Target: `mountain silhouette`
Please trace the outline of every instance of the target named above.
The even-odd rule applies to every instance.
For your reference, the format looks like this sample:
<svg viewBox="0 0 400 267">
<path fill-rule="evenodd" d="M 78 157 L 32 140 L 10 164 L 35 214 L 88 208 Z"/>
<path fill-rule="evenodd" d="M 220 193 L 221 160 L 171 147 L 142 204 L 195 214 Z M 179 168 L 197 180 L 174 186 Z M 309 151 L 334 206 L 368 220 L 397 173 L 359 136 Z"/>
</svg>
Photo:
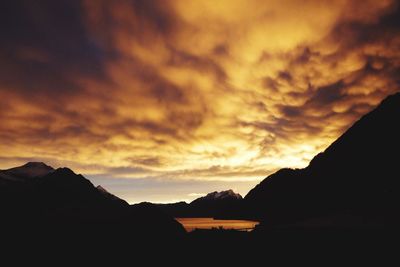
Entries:
<svg viewBox="0 0 400 267">
<path fill-rule="evenodd" d="M 103 187 L 100 185 L 99 184 L 96 188 L 103 196 L 112 201 L 119 203 L 123 205 L 127 205 L 128 203 L 124 200 L 114 195 L 109 192 Z"/>
<path fill-rule="evenodd" d="M 397 121 L 400 116 L 400 93 L 387 97 L 375 110 L 373 110 L 358 121 L 322 153 L 318 154 L 305 169 L 282 169 L 266 178 L 245 196 L 245 205 L 247 209 L 247 217 L 263 221 L 263 226 L 288 225 L 302 227 L 355 227 L 394 226 L 399 222 L 398 211 L 398 205 L 400 198 L 400 176 L 398 168 L 400 145 L 400 128 Z"/>
<path fill-rule="evenodd" d="M 29 162 L 24 165 L 19 167 L 12 168 L 7 170 L 0 170 L 0 181 L 7 182 L 7 181 L 11 182 L 20 181 L 22 182 L 36 177 L 43 176 L 55 170 L 51 167 L 42 162 Z"/>
<path fill-rule="evenodd" d="M 10 229 L 15 229 L 14 233 L 19 233 L 22 229 L 31 233 L 39 232 L 43 234 L 48 233 L 52 230 L 59 234 L 72 232 L 74 236 L 81 234 L 101 232 L 102 236 L 116 236 L 121 239 L 121 233 L 123 238 L 134 238 L 143 240 L 166 237 L 171 238 L 176 238 L 183 235 L 185 231 L 181 225 L 154 205 L 148 204 L 131 205 L 106 191 L 102 186 L 96 187 L 82 175 L 74 173 L 71 169 L 65 168 L 54 169 L 42 163 L 29 163 L 19 167 L 0 171 L 0 211 L 2 215 L 1 226 Z"/>
<path fill-rule="evenodd" d="M 240 194 L 236 193 L 234 193 L 234 191 L 230 189 L 230 190 L 223 191 L 219 192 L 215 191 L 211 193 L 208 193 L 206 196 L 198 198 L 192 202 L 193 204 L 196 203 L 207 201 L 226 200 L 228 199 L 233 200 L 242 199 L 242 197 Z"/>
<path fill-rule="evenodd" d="M 242 203 L 242 196 L 236 193 L 232 190 L 227 190 L 225 191 L 217 192 L 217 191 L 209 193 L 205 196 L 196 199 L 189 204 L 185 202 L 181 202 L 169 204 L 158 204 L 159 207 L 167 213 L 174 217 L 201 217 L 224 218 L 236 218 L 240 216 L 241 207 Z"/>
</svg>

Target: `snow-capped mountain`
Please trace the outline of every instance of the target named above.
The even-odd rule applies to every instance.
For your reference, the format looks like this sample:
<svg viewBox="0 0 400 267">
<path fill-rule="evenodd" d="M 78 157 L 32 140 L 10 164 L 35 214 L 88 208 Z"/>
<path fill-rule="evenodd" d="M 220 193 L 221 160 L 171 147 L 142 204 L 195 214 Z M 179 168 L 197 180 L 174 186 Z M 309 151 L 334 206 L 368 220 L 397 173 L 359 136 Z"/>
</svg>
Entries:
<svg viewBox="0 0 400 267">
<path fill-rule="evenodd" d="M 44 176 L 54 171 L 54 168 L 51 167 L 42 162 L 29 162 L 24 165 L 5 170 L 1 170 L 0 173 L 0 178 L 11 181 L 26 181 L 34 178 Z"/>
<path fill-rule="evenodd" d="M 216 192 L 212 192 L 203 197 L 197 199 L 194 201 L 205 200 L 214 200 L 233 199 L 242 199 L 242 196 L 239 194 L 230 189 L 230 190 L 223 191 L 219 192 L 215 191 Z"/>
</svg>

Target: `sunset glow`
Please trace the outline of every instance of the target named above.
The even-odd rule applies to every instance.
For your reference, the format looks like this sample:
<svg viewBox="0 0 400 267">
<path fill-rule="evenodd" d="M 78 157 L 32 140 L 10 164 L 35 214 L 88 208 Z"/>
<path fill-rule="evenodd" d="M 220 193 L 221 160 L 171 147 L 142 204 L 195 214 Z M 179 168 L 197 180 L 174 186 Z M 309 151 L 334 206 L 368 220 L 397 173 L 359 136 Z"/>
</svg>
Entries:
<svg viewBox="0 0 400 267">
<path fill-rule="evenodd" d="M 400 68 L 400 40 L 397 2 L 393 0 L 371 1 L 317 0 L 131 0 L 89 0 L 85 1 L 43 1 L 44 5 L 36 5 L 33 1 L 11 4 L 1 17 L 0 68 L 0 170 L 30 161 L 43 161 L 54 167 L 67 166 L 131 203 L 146 201 L 158 202 L 189 201 L 206 192 L 232 189 L 244 195 L 261 180 L 282 167 L 305 167 L 314 156 L 323 150 L 352 124 L 398 88 Z"/>
</svg>

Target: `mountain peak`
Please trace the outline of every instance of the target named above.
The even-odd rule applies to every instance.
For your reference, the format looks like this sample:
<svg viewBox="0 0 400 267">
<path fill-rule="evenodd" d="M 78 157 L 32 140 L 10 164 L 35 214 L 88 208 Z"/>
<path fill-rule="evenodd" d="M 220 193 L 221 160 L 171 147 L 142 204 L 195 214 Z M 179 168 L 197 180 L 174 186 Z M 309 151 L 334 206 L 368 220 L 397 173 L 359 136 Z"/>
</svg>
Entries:
<svg viewBox="0 0 400 267">
<path fill-rule="evenodd" d="M 241 195 L 234 192 L 233 190 L 229 189 L 229 190 L 217 192 L 217 191 L 212 192 L 203 197 L 199 199 L 209 200 L 213 200 L 232 199 L 242 199 L 242 197 Z"/>
<path fill-rule="evenodd" d="M 42 162 L 28 162 L 22 166 L 20 167 L 35 168 L 44 168 L 53 169 L 52 167 Z"/>
<path fill-rule="evenodd" d="M 51 167 L 42 162 L 29 162 L 21 166 L 1 171 L 1 177 L 8 179 L 6 180 L 15 181 L 24 181 L 38 177 L 41 177 L 46 175 L 54 171 L 54 168 Z"/>
</svg>

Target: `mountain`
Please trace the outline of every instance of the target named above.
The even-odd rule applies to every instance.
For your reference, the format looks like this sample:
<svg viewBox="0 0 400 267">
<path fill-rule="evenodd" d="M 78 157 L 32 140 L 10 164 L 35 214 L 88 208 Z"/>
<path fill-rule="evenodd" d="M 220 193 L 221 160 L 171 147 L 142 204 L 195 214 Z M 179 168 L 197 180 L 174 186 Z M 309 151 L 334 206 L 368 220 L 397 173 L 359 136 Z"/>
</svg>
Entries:
<svg viewBox="0 0 400 267">
<path fill-rule="evenodd" d="M 0 180 L 7 181 L 25 181 L 29 179 L 32 179 L 36 177 L 43 176 L 55 170 L 51 167 L 42 162 L 29 162 L 24 165 L 6 170 L 0 170 Z"/>
<path fill-rule="evenodd" d="M 400 115 L 400 92 L 387 98 L 374 110 L 360 119 L 322 153 L 318 154 L 305 169 L 283 169 L 269 176 L 248 193 L 244 200 L 247 211 L 247 218 L 262 220 L 264 226 L 288 225 L 302 227 L 330 227 L 335 224 L 344 227 L 394 226 L 399 222 L 400 174 L 398 170 L 400 145 L 400 129 L 398 122 Z"/>
<path fill-rule="evenodd" d="M 193 201 L 192 203 L 195 203 L 205 201 L 209 201 L 228 200 L 238 200 L 242 199 L 242 196 L 239 194 L 233 192 L 233 190 L 228 190 L 224 191 L 218 192 L 217 191 L 210 193 L 203 197 L 201 197 Z"/>
<path fill-rule="evenodd" d="M 135 205 L 131 206 L 123 200 L 109 193 L 102 186 L 96 187 L 87 179 L 83 176 L 75 173 L 69 168 L 62 168 L 54 169 L 42 163 L 29 163 L 19 167 L 1 171 L 0 180 L 7 181 L 0 184 L 0 212 L 2 216 L 0 226 L 10 229 L 10 233 L 19 233 L 23 230 L 29 233 L 39 233 L 43 234 L 54 232 L 58 234 L 69 233 L 73 236 L 99 233 L 103 236 L 111 237 L 115 236 L 149 240 L 162 237 L 175 238 L 182 235 L 186 232 L 181 225 L 154 205 Z M 156 237 L 151 233 L 157 233 Z"/>
<path fill-rule="evenodd" d="M 225 218 L 237 218 L 240 213 L 242 201 L 242 196 L 238 194 L 231 190 L 225 190 L 227 191 L 215 192 L 217 191 L 207 194 L 206 196 L 198 198 L 193 201 L 189 204 L 185 202 L 181 202 L 169 204 L 158 204 L 159 207 L 167 213 L 174 217 L 202 217 Z"/>
<path fill-rule="evenodd" d="M 193 214 L 199 217 L 227 218 L 236 218 L 240 213 L 242 201 L 242 196 L 233 192 L 232 190 L 226 190 L 228 191 L 214 192 L 210 193 L 203 197 L 198 198 L 190 203 L 190 208 Z"/>
<path fill-rule="evenodd" d="M 99 184 L 96 188 L 102 195 L 108 199 L 117 203 L 123 204 L 124 205 L 128 205 L 128 203 L 124 200 L 108 192 L 105 188 L 100 185 Z"/>
</svg>

